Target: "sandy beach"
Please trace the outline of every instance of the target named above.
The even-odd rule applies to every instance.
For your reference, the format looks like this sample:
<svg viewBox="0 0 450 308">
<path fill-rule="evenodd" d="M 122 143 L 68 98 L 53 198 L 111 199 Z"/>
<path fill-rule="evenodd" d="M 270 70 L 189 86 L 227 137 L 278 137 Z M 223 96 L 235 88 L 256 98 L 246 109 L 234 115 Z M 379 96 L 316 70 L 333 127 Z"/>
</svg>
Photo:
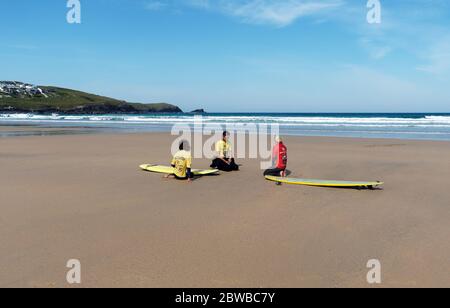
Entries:
<svg viewBox="0 0 450 308">
<path fill-rule="evenodd" d="M 95 134 L 9 137 L 0 139 L 0 287 L 69 287 L 66 281 L 66 262 L 70 259 L 80 259 L 82 266 L 82 287 L 369 287 L 366 279 L 368 259 L 379 259 L 382 264 L 382 287 L 450 287 L 450 142 L 304 137 L 286 137 L 290 155 L 289 168 L 295 177 L 344 180 L 381 180 L 386 183 L 383 190 L 358 190 L 288 186 L 279 187 L 263 179 L 258 160 L 241 160 L 241 172 L 202 178 L 190 183 L 163 180 L 161 175 L 142 172 L 138 167 L 142 163 L 168 164 L 170 160 L 170 146 L 175 137 L 162 133 L 139 133 L 135 134 Z M 195 167 L 208 168 L 209 160 L 194 160 Z M 2 132 L 18 128 L 2 127 Z"/>
</svg>

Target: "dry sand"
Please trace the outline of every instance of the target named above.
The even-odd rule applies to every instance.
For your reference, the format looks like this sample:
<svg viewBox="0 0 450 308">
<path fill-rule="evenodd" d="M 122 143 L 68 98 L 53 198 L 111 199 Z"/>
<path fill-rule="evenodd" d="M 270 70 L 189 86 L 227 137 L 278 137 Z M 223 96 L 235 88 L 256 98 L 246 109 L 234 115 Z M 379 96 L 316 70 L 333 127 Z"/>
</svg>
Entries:
<svg viewBox="0 0 450 308">
<path fill-rule="evenodd" d="M 75 258 L 82 262 L 82 287 L 368 287 L 366 262 L 370 259 L 379 259 L 382 264 L 382 287 L 450 287 L 450 143 L 442 142 L 289 137 L 286 141 L 289 148 L 292 176 L 327 179 L 366 180 L 384 180 L 384 190 L 370 191 L 292 186 L 278 187 L 262 178 L 258 160 L 240 160 L 243 165 L 241 172 L 199 179 L 191 184 L 162 180 L 160 175 L 141 172 L 137 166 L 142 163 L 168 163 L 169 148 L 174 137 L 155 133 L 151 134 L 107 134 L 0 138 L 0 287 L 66 287 L 66 261 Z M 208 167 L 208 160 L 195 160 L 196 167 Z"/>
</svg>

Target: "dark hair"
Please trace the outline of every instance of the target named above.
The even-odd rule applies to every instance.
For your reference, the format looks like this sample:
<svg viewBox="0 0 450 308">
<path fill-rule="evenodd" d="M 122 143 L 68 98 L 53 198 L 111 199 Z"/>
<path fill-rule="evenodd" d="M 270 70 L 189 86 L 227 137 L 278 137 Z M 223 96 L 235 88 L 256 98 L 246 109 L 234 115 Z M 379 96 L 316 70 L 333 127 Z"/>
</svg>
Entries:
<svg viewBox="0 0 450 308">
<path fill-rule="evenodd" d="M 188 152 L 190 149 L 190 143 L 188 141 L 184 140 L 180 142 L 179 146 L 179 150 L 185 150 L 185 148 Z"/>
<path fill-rule="evenodd" d="M 224 131 L 223 134 L 224 139 L 227 135 L 229 135 L 229 132 L 228 131 Z"/>
</svg>

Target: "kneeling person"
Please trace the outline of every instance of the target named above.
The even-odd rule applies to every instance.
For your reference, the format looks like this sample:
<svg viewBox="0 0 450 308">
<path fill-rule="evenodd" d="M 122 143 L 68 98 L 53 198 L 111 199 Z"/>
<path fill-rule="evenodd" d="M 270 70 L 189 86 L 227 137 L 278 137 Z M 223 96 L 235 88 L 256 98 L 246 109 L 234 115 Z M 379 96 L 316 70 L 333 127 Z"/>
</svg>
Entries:
<svg viewBox="0 0 450 308">
<path fill-rule="evenodd" d="M 264 176 L 286 177 L 287 160 L 287 148 L 280 137 L 276 137 L 276 145 L 274 146 L 272 155 L 273 167 L 269 169 L 264 172 Z"/>
</svg>

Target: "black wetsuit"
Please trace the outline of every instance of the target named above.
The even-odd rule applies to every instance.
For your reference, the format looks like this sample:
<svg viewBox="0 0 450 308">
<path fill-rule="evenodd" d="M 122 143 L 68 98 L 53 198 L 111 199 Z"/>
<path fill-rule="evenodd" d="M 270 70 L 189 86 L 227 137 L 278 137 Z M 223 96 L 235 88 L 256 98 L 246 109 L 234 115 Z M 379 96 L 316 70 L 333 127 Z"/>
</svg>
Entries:
<svg viewBox="0 0 450 308">
<path fill-rule="evenodd" d="M 234 171 L 238 171 L 239 169 L 239 167 L 235 162 L 234 158 L 230 159 L 226 158 L 225 161 L 229 162 L 229 164 L 228 164 L 221 159 L 219 158 L 215 158 L 217 159 L 214 159 L 210 167 L 213 168 L 215 168 L 222 171 L 229 172 Z"/>
<path fill-rule="evenodd" d="M 274 168 L 272 169 L 268 169 L 264 171 L 264 176 L 274 176 L 278 177 L 281 176 L 281 172 L 283 172 L 287 169 Z"/>
</svg>

